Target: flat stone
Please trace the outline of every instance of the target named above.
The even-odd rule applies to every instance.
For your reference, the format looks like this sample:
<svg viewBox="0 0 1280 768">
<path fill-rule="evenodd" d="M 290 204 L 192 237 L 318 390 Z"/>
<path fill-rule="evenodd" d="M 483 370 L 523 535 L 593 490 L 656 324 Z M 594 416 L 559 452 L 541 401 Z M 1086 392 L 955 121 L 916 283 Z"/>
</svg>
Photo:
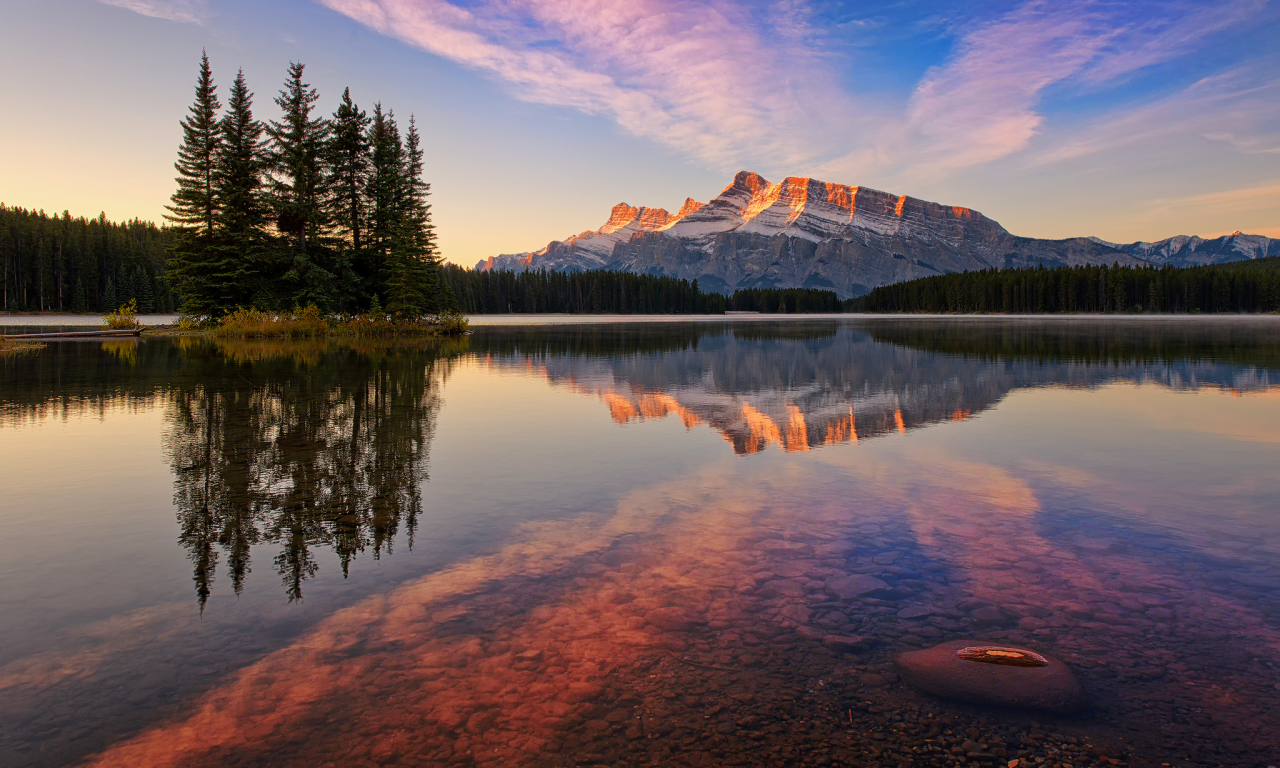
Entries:
<svg viewBox="0 0 1280 768">
<path fill-rule="evenodd" d="M 994 625 L 1003 624 L 1008 622 L 1008 618 L 1002 610 L 993 606 L 987 606 L 978 608 L 970 612 L 970 618 L 980 625 Z"/>
<path fill-rule="evenodd" d="M 859 653 L 867 651 L 876 644 L 874 640 L 860 636 L 827 635 L 821 639 L 824 646 L 830 650 L 842 653 Z"/>
<path fill-rule="evenodd" d="M 826 580 L 825 586 L 828 593 L 843 600 L 850 600 L 865 595 L 890 591 L 889 584 L 877 578 L 861 574 L 849 575 Z"/>
<path fill-rule="evenodd" d="M 903 680 L 917 690 L 939 697 L 964 701 L 1060 712 L 1074 712 L 1084 707 L 1087 700 L 1079 681 L 1066 664 L 1050 656 L 1027 649 L 976 640 L 961 640 L 943 643 L 927 649 L 899 654 L 893 662 Z M 967 656 L 995 659 L 996 663 L 961 656 L 960 651 L 973 648 L 1001 649 L 993 653 L 968 653 Z M 1020 666 L 1009 662 L 1039 664 L 1035 666 Z"/>
<path fill-rule="evenodd" d="M 664 631 L 687 631 L 704 621 L 700 617 L 685 609 L 673 607 L 652 609 L 645 614 L 645 619 L 653 626 Z"/>
<path fill-rule="evenodd" d="M 927 617 L 933 614 L 932 610 L 928 608 L 920 606 L 916 606 L 903 609 L 897 613 L 897 617 L 905 619 L 911 619 Z"/>
</svg>

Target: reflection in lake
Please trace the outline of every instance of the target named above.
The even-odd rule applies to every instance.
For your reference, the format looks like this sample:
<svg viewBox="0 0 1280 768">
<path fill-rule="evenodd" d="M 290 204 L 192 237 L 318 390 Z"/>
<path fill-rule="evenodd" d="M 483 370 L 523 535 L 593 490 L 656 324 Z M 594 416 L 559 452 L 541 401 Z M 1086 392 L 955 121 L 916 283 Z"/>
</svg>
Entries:
<svg viewBox="0 0 1280 768">
<path fill-rule="evenodd" d="M 703 424 L 720 432 L 739 454 L 753 454 L 771 445 L 790 451 L 807 451 L 813 446 L 841 444 L 944 421 L 966 419 L 995 405 L 1012 390 L 1042 386 L 1093 387 L 1119 382 L 1162 385 L 1175 390 L 1220 389 L 1239 393 L 1267 391 L 1280 370 L 1280 354 L 1267 335 L 1232 326 L 1190 332 L 1185 325 L 1158 329 L 1090 322 L 1059 326 L 1047 334 L 1044 327 L 1023 323 L 934 323 L 889 322 L 862 327 L 828 322 L 790 323 L 787 333 L 763 333 L 749 326 L 683 335 L 651 329 L 597 328 L 543 331 L 533 340 L 508 332 L 476 343 L 487 364 L 500 369 L 536 369 L 551 382 L 602 399 L 617 424 L 674 416 L 690 428 Z"/>
<path fill-rule="evenodd" d="M 464 346 L 142 343 L 125 350 L 67 343 L 3 366 L 0 460 L 13 467 L 3 521 L 25 550 L 6 550 L 0 748 L 4 765 L 880 765 L 1273 765 L 1280 748 L 1280 517 L 1280 406 L 1274 320 L 1210 322 L 869 321 L 480 328 Z M 1030 647 L 1071 663 L 1092 699 L 1078 716 L 1003 709 L 933 699 L 902 685 L 891 662 L 896 653 L 956 640 Z M 49 468 L 76 443 L 95 456 L 80 475 L 54 482 Z M 124 484 L 110 478 L 143 464 Z"/>
<path fill-rule="evenodd" d="M 356 350 L 348 346 L 326 346 L 310 350 L 265 348 L 260 344 L 222 344 L 188 349 L 188 364 L 199 368 L 198 385 L 174 391 L 169 406 L 171 427 L 164 439 L 172 464 L 181 541 L 195 567 L 196 592 L 203 607 L 222 555 L 236 595 L 250 569 L 253 546 L 270 542 L 279 548 L 272 562 L 290 600 L 302 598 L 302 582 L 320 569 L 313 550 L 321 545 L 337 552 L 344 576 L 356 555 L 369 549 L 375 558 L 391 550 L 402 523 L 411 549 L 421 504 L 421 485 L 427 481 L 427 456 L 439 404 L 439 389 L 450 365 L 431 350 L 387 355 L 385 349 Z"/>
</svg>

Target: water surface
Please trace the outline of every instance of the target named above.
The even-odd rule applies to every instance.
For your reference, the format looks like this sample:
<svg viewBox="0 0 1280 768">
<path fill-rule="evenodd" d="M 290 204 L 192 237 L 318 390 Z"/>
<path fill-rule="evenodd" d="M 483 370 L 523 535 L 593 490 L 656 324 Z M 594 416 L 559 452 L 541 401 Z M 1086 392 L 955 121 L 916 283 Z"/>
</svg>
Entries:
<svg viewBox="0 0 1280 768">
<path fill-rule="evenodd" d="M 1280 506 L 1280 325 L 1273 318 L 1215 320 L 849 320 L 478 327 L 468 340 L 445 342 L 214 342 L 189 338 L 62 343 L 0 363 L 0 584 L 0 763 L 7 765 L 957 765 L 1028 760 L 1037 765 L 1274 765 L 1280 750 Z M 1091 693 L 1092 707 L 1071 717 L 938 701 L 904 687 L 892 670 L 894 654 L 957 638 L 1025 645 L 1068 661 Z M 880 579 L 884 588 L 851 598 L 838 585 L 855 573 Z M 827 636 L 862 637 L 856 652 L 832 651 Z"/>
</svg>

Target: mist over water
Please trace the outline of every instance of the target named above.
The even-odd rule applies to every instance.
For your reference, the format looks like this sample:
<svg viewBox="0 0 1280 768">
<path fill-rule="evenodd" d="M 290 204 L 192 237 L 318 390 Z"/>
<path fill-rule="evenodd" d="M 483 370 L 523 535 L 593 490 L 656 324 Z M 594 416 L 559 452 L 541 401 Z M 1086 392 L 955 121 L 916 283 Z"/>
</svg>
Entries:
<svg viewBox="0 0 1280 768">
<path fill-rule="evenodd" d="M 1280 511 L 1280 324 L 1272 318 L 1188 320 L 815 320 L 478 326 L 468 340 L 443 342 L 231 342 L 184 338 L 52 343 L 38 354 L 0 359 L 0 520 L 7 530 L 0 570 L 0 764 L 18 766 L 91 765 L 957 765 L 1273 765 L 1280 750 Z M 1071 665 L 1091 698 L 1083 713 L 1065 715 L 936 700 L 905 685 L 893 668 L 894 655 L 952 640 L 990 641 L 1047 652 Z"/>
</svg>

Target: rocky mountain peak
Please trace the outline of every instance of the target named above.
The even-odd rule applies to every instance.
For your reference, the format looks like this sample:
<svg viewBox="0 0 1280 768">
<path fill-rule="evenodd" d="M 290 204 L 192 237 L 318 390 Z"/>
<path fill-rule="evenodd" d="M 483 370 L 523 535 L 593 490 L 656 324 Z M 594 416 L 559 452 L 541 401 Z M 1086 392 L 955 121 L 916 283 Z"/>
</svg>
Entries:
<svg viewBox="0 0 1280 768">
<path fill-rule="evenodd" d="M 696 201 L 689 196 L 684 202 L 680 210 L 676 215 L 675 219 L 681 219 L 703 208 L 707 204 Z"/>
<path fill-rule="evenodd" d="M 790 176 L 775 184 L 754 172 L 740 171 L 720 194 L 705 204 L 687 198 L 677 213 L 621 203 L 613 207 L 605 225 L 528 253 L 499 256 L 480 262 L 479 269 L 609 269 L 696 279 L 705 291 L 760 287 L 816 287 L 833 289 L 842 297 L 861 295 L 876 286 L 941 273 L 995 268 L 1119 263 L 1187 266 L 1280 255 L 1280 240 L 1238 232 L 1211 240 L 1185 236 L 1126 245 L 1090 238 L 1043 240 L 1013 236 L 993 220 L 967 207 L 945 205 L 864 187 L 825 182 L 808 177 Z"/>
</svg>

